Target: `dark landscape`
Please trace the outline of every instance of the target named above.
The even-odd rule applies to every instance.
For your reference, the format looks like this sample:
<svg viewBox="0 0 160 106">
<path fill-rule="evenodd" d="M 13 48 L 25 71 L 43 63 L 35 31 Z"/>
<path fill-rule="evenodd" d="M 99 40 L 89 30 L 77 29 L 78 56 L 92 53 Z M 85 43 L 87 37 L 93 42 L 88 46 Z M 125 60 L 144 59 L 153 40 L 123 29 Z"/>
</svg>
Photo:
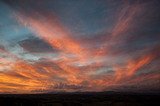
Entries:
<svg viewBox="0 0 160 106">
<path fill-rule="evenodd" d="M 4 94 L 0 95 L 0 106 L 159 106 L 160 104 L 160 100 L 159 102 L 160 95 L 158 94 L 146 94 L 132 93 L 126 93 L 110 92 L 90 93 L 92 92 L 88 93 L 66 93 L 48 94 L 33 94 L 19 95 Z"/>
</svg>

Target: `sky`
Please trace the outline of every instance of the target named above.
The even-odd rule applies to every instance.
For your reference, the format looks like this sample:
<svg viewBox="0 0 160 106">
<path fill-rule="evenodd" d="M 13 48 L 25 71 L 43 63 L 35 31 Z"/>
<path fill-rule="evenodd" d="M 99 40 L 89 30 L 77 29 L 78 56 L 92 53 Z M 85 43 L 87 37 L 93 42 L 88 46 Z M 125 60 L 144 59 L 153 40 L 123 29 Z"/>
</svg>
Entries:
<svg viewBox="0 0 160 106">
<path fill-rule="evenodd" d="M 10 93 L 11 94 L 18 93 L 16 94 L 33 93 L 33 94 L 40 93 L 65 92 L 96 92 L 107 91 L 130 92 L 160 92 L 160 11 L 160 0 L 1 0 L 0 3 L 0 94 Z"/>
</svg>

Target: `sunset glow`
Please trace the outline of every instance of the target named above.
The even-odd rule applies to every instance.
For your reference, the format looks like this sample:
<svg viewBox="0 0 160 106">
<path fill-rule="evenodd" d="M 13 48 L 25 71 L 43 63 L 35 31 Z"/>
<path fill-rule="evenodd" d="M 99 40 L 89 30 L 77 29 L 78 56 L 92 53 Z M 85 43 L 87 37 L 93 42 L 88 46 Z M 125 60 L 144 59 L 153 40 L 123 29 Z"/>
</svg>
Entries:
<svg viewBox="0 0 160 106">
<path fill-rule="evenodd" d="M 0 93 L 32 93 L 65 92 L 74 92 L 78 91 L 82 92 L 89 91 L 110 91 L 114 90 L 119 91 L 144 91 L 159 90 L 160 86 L 156 86 L 160 83 L 160 34 L 160 20 L 159 7 L 156 7 L 156 1 L 146 2 L 142 3 L 137 0 L 134 2 L 107 0 L 87 0 L 83 2 L 80 0 L 75 1 L 73 0 L 53 0 L 52 2 L 48 0 L 23 0 L 25 1 L 17 0 L 5 0 L 0 3 L 0 83 Z"/>
</svg>

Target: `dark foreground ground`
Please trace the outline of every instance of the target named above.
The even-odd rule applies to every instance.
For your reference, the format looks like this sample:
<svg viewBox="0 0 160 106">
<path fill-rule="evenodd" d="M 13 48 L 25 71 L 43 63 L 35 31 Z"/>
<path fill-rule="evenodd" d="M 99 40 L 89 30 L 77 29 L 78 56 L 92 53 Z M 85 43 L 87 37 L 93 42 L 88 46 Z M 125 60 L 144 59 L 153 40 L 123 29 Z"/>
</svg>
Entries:
<svg viewBox="0 0 160 106">
<path fill-rule="evenodd" d="M 160 106 L 160 95 L 158 94 L 144 94 L 126 93 L 108 93 L 102 92 L 104 93 L 71 93 L 45 94 L 27 95 L 0 95 L 0 106 Z"/>
</svg>

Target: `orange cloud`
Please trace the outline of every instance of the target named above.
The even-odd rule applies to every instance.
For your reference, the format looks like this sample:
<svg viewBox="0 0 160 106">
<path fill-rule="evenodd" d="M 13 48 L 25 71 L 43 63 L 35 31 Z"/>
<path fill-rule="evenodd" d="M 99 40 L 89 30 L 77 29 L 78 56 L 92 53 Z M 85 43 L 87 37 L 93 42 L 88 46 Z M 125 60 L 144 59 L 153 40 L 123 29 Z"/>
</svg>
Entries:
<svg viewBox="0 0 160 106">
<path fill-rule="evenodd" d="M 37 35 L 38 36 L 47 42 L 54 48 L 56 48 L 66 53 L 71 53 L 77 56 L 79 56 L 81 57 L 85 55 L 83 52 L 83 49 L 78 42 L 77 42 L 70 36 L 71 34 L 64 26 L 60 24 L 60 23 L 57 18 L 53 15 L 49 14 L 43 14 L 37 13 L 34 17 L 33 13 L 31 16 L 27 16 L 20 14 L 16 16 L 20 22 L 24 25 L 26 25 L 30 27 Z M 36 18 L 39 17 L 38 19 Z"/>
<path fill-rule="evenodd" d="M 142 56 L 142 57 L 136 60 L 128 60 L 127 64 L 122 68 L 118 67 L 115 68 L 116 70 L 115 78 L 117 82 L 118 81 L 128 78 L 130 78 L 134 75 L 135 75 L 137 71 L 138 71 L 146 65 L 153 61 L 153 59 L 156 57 L 154 55 L 150 54 L 148 55 Z"/>
</svg>

